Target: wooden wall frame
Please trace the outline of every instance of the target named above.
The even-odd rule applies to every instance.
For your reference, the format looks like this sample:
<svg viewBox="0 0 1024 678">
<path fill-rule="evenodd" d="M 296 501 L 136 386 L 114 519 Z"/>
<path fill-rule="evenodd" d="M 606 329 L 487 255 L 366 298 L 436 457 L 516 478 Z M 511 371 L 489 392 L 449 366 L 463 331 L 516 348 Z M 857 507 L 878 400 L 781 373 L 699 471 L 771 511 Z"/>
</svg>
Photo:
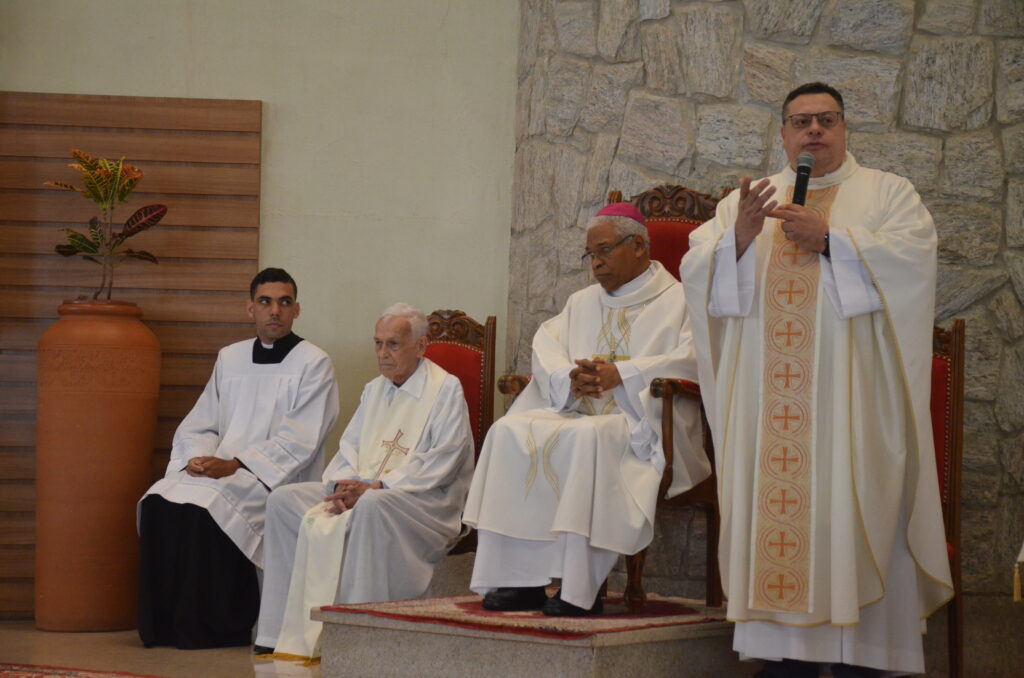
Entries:
<svg viewBox="0 0 1024 678">
<path fill-rule="evenodd" d="M 33 616 L 36 343 L 55 318 L 61 300 L 91 293 L 98 283 L 98 266 L 79 258 L 63 259 L 52 250 L 62 239 L 61 227 L 80 227 L 99 210 L 82 196 L 42 186 L 48 179 L 80 184 L 77 172 L 66 167 L 73 147 L 98 157 L 124 157 L 146 173 L 129 202 L 118 208 L 117 216 L 125 220 L 137 206 L 165 203 L 169 211 L 159 226 L 132 239 L 131 247 L 150 251 L 160 259 L 159 266 L 133 260 L 118 269 L 113 297 L 139 304 L 145 321 L 161 341 L 163 353 L 158 431 L 153 460 L 154 476 L 163 475 L 174 429 L 193 404 L 209 378 L 218 348 L 253 334 L 243 306 L 250 281 L 258 269 L 261 137 L 261 101 L 160 98 L 0 92 L 0 292 L 6 303 L 0 305 L 0 618 Z"/>
</svg>

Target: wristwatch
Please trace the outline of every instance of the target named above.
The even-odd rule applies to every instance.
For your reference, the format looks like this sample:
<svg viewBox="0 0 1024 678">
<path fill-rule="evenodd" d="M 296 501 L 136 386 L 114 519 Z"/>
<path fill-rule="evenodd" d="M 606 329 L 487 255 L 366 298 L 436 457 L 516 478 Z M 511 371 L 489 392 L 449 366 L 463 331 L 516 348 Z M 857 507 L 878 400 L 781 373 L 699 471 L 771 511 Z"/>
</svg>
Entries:
<svg viewBox="0 0 1024 678">
<path fill-rule="evenodd" d="M 830 258 L 830 252 L 829 233 L 824 234 L 824 249 L 821 254 L 826 258 Z"/>
</svg>

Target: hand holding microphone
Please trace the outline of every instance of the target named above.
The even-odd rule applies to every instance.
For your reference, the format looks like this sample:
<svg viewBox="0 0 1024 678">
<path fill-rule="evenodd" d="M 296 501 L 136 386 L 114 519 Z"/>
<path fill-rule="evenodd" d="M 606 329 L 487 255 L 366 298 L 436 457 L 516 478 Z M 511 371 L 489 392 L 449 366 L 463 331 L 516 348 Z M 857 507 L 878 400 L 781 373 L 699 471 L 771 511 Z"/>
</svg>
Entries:
<svg viewBox="0 0 1024 678">
<path fill-rule="evenodd" d="M 827 248 L 825 237 L 828 232 L 828 225 L 816 211 L 804 207 L 810 175 L 816 158 L 811 153 L 803 152 L 797 158 L 796 179 L 791 203 L 773 209 L 768 216 L 782 220 L 781 227 L 788 240 L 795 242 L 804 250 L 821 253 Z"/>
</svg>

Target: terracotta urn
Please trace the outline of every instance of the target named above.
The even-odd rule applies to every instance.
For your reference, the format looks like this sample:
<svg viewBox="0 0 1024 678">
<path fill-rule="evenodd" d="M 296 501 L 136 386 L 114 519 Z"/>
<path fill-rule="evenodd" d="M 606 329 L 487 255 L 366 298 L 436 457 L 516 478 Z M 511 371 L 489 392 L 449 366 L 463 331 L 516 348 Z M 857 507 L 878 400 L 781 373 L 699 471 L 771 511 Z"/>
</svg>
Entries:
<svg viewBox="0 0 1024 678">
<path fill-rule="evenodd" d="M 136 529 L 136 505 L 151 479 L 160 379 L 160 345 L 154 333 L 141 322 L 142 311 L 133 303 L 113 301 L 65 301 L 59 308 L 60 319 L 43 334 L 38 345 L 38 393 L 37 422 L 35 610 L 37 628 L 58 631 L 97 631 L 135 628 L 137 612 L 138 544 Z"/>
</svg>

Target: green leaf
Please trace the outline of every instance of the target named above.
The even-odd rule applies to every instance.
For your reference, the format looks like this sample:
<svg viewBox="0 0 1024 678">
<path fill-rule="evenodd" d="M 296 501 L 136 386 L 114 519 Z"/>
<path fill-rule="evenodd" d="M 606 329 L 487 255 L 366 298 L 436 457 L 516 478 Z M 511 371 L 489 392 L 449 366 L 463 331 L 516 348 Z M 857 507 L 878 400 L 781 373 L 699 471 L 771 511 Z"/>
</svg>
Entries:
<svg viewBox="0 0 1024 678">
<path fill-rule="evenodd" d="M 43 185 L 49 186 L 57 188 L 64 190 L 68 190 L 78 192 L 84 194 L 86 193 L 80 188 L 70 184 L 64 182 L 50 181 L 46 181 Z"/>
<path fill-rule="evenodd" d="M 83 151 L 76 149 L 71 149 L 71 155 L 75 158 L 85 171 L 89 172 L 94 171 L 98 168 L 97 160 Z"/>
<path fill-rule="evenodd" d="M 64 229 L 67 236 L 68 245 L 75 247 L 77 251 L 89 253 L 98 253 L 99 248 L 99 244 L 85 235 L 71 229 Z"/>
<path fill-rule="evenodd" d="M 134 258 L 144 260 L 155 264 L 159 263 L 156 257 L 150 253 L 145 251 L 127 249 L 119 255 L 126 258 Z"/>
<path fill-rule="evenodd" d="M 154 204 L 140 208 L 126 221 L 123 229 L 120 235 L 122 239 L 132 236 L 141 231 L 149 228 L 155 225 L 165 216 L 167 209 L 166 205 Z"/>
<path fill-rule="evenodd" d="M 83 255 L 83 259 L 102 265 L 102 262 L 96 258 L 92 256 L 88 255 Z"/>
<path fill-rule="evenodd" d="M 60 244 L 55 246 L 55 251 L 59 254 L 65 257 L 73 256 L 79 252 L 78 248 L 71 245 L 65 244 Z"/>
</svg>

